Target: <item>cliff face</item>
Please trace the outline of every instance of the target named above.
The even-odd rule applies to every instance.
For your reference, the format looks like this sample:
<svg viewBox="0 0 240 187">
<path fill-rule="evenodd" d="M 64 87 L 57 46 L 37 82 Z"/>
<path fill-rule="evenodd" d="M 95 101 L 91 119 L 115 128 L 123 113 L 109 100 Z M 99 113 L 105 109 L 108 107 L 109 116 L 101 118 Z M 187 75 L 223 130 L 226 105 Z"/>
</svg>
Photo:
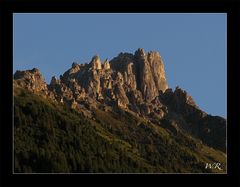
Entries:
<svg viewBox="0 0 240 187">
<path fill-rule="evenodd" d="M 134 55 L 126 53 L 122 53 L 117 57 L 110 61 L 112 69 L 116 71 L 120 71 L 124 76 L 124 82 L 129 91 L 137 90 L 140 91 L 143 98 L 145 102 L 151 102 L 159 93 L 159 91 L 165 91 L 168 87 L 168 85 L 165 76 L 164 65 L 159 53 L 157 52 L 153 52 L 145 53 L 143 49 L 138 49 Z"/>
<path fill-rule="evenodd" d="M 177 87 L 174 91 L 168 87 L 165 74 L 163 61 L 159 53 L 153 51 L 145 53 L 143 49 L 138 49 L 135 54 L 125 53 L 121 53 L 110 61 L 106 60 L 102 63 L 98 55 L 94 56 L 89 64 L 81 64 L 73 63 L 71 68 L 58 78 L 53 77 L 49 85 L 46 84 L 40 72 L 36 69 L 24 71 L 17 71 L 14 75 L 14 85 L 22 87 L 28 90 L 39 94 L 49 98 L 56 102 L 63 103 L 70 107 L 83 112 L 89 116 L 94 108 L 105 110 L 109 109 L 115 111 L 124 110 L 132 112 L 137 116 L 164 127 L 173 132 L 183 133 L 187 133 L 194 137 L 201 139 L 206 144 L 215 148 L 225 151 L 226 145 L 225 141 L 226 119 L 211 116 L 200 110 L 191 97 L 183 90 Z M 211 140 L 216 139 L 216 141 Z"/>
</svg>

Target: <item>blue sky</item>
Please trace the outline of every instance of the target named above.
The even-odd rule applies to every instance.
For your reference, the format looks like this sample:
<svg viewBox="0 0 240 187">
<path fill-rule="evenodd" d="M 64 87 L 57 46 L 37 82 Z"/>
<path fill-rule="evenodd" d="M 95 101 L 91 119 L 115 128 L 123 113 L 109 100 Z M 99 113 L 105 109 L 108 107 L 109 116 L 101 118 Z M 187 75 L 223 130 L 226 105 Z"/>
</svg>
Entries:
<svg viewBox="0 0 240 187">
<path fill-rule="evenodd" d="M 99 54 L 101 59 L 111 59 L 116 56 L 121 52 L 129 52 L 133 53 L 138 48 L 143 48 L 147 51 L 159 51 L 164 61 L 166 76 L 170 87 L 174 88 L 178 86 L 187 91 L 194 99 L 201 109 L 212 115 L 219 115 L 225 117 L 227 112 L 226 106 L 227 88 L 227 14 L 24 14 L 20 13 L 13 16 L 13 37 L 14 41 L 13 48 L 13 71 L 31 69 L 34 67 L 39 68 L 48 84 L 53 75 L 59 76 L 69 69 L 73 61 L 80 63 L 89 62 L 94 54 Z"/>
</svg>

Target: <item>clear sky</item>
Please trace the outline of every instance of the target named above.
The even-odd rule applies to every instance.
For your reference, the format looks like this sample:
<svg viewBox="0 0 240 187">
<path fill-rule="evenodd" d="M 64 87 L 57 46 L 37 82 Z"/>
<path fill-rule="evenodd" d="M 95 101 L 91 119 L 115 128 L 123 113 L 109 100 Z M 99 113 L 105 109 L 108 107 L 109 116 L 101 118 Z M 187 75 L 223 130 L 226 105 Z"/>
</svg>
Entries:
<svg viewBox="0 0 240 187">
<path fill-rule="evenodd" d="M 13 33 L 14 40 L 13 49 L 13 71 L 31 69 L 34 67 L 39 68 L 45 78 L 46 82 L 49 83 L 53 75 L 59 76 L 69 69 L 73 61 L 80 63 L 90 62 L 93 55 L 98 54 L 102 60 L 111 59 L 116 56 L 121 52 L 129 52 L 134 53 L 137 48 L 143 48 L 147 51 L 159 51 L 164 61 L 166 76 L 170 87 L 174 88 L 178 86 L 187 91 L 194 99 L 201 109 L 212 115 L 218 115 L 226 117 L 227 91 L 227 14 L 14 14 L 13 21 L 14 30 Z"/>
</svg>

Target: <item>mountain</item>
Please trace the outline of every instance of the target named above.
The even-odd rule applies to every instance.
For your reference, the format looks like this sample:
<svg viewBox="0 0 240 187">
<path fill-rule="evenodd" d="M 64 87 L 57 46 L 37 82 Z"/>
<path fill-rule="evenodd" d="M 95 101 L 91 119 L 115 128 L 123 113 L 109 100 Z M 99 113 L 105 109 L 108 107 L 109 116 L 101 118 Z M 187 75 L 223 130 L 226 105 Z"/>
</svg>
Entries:
<svg viewBox="0 0 240 187">
<path fill-rule="evenodd" d="M 31 70 L 17 71 L 14 75 L 14 116 L 15 172 L 21 172 L 152 172 L 156 173 L 177 172 L 189 173 L 194 172 L 202 173 L 226 171 L 226 121 L 223 117 L 209 115 L 200 109 L 188 93 L 178 87 L 173 91 L 168 85 L 165 74 L 163 60 L 158 52 L 152 51 L 145 53 L 144 49 L 138 49 L 134 54 L 126 53 L 121 53 L 110 61 L 107 59 L 102 63 L 98 55 L 94 56 L 88 64 L 73 63 L 70 69 L 58 78 L 54 76 L 48 86 L 39 70 L 35 68 Z M 215 168 L 205 168 L 206 164 L 221 163 L 222 170 Z"/>
</svg>

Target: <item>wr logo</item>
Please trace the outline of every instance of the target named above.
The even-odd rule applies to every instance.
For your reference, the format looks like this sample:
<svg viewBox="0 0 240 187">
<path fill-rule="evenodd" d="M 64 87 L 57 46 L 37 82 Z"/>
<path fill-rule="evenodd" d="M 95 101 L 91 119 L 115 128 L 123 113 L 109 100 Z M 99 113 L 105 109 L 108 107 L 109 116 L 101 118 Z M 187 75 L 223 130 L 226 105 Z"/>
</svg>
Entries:
<svg viewBox="0 0 240 187">
<path fill-rule="evenodd" d="M 217 162 L 210 164 L 212 163 L 206 163 L 205 169 L 209 169 L 207 168 L 211 169 L 214 169 L 223 170 L 221 167 L 221 163 L 215 163 Z"/>
</svg>

